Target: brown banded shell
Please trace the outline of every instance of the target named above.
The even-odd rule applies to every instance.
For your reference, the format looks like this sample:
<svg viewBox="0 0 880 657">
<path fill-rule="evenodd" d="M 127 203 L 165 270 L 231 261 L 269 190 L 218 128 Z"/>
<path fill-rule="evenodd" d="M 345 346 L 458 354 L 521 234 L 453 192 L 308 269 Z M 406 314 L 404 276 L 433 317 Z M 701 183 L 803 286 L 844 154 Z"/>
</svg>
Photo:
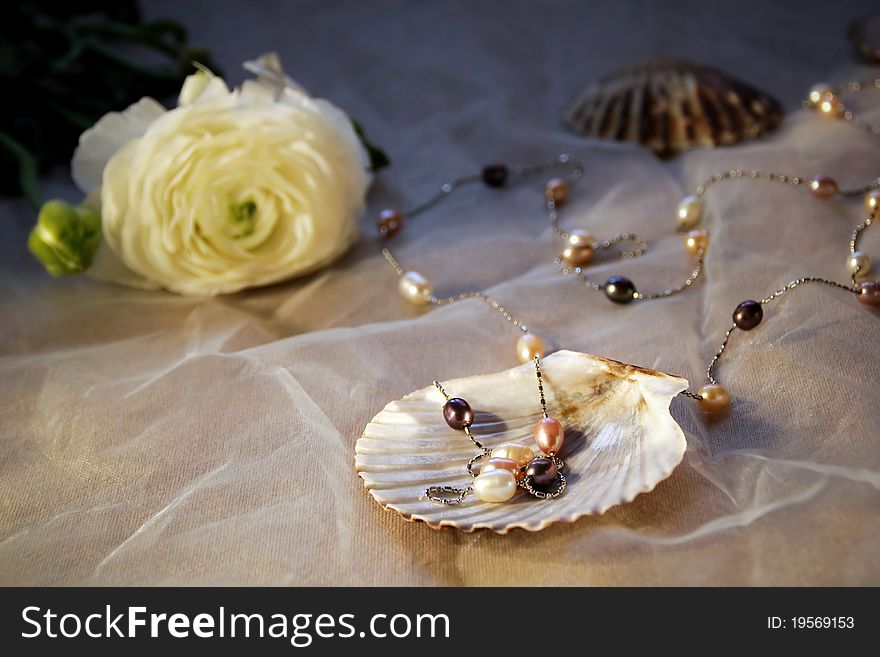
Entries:
<svg viewBox="0 0 880 657">
<path fill-rule="evenodd" d="M 611 72 L 575 96 L 563 109 L 563 121 L 568 128 L 581 135 L 619 141 L 639 143 L 661 157 L 669 157 L 691 148 L 728 145 L 756 137 L 776 127 L 783 117 L 783 111 L 779 102 L 765 93 L 714 68 L 681 60 L 662 59 L 640 62 Z"/>
<path fill-rule="evenodd" d="M 465 466 L 479 452 L 465 434 L 448 427 L 441 412 L 445 399 L 433 384 L 389 403 L 368 423 L 356 445 L 355 468 L 372 496 L 382 506 L 400 513 L 406 520 L 423 521 L 433 528 L 450 527 L 467 532 L 485 528 L 502 534 L 516 527 L 535 532 L 558 522 L 571 522 L 585 515 L 598 514 L 649 491 L 671 474 L 685 453 L 685 435 L 669 412 L 670 401 L 688 385 L 682 378 L 582 353 L 559 351 L 541 360 L 548 414 L 562 422 L 567 434 L 561 454 L 568 483 L 563 494 L 554 499 L 538 499 L 521 492 L 505 503 L 485 503 L 471 494 L 459 505 L 436 504 L 425 496 L 426 487 L 464 487 L 473 481 Z M 448 392 L 468 400 L 474 411 L 473 433 L 489 450 L 503 443 L 515 443 L 535 448 L 534 428 L 541 415 L 533 363 L 491 374 L 473 376 L 442 382 Z"/>
</svg>

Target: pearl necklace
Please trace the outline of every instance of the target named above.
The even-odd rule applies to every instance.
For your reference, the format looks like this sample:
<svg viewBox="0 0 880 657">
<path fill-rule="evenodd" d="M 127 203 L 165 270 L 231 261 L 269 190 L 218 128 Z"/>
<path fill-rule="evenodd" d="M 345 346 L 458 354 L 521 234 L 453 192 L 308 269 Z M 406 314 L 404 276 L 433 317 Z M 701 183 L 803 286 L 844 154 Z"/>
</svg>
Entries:
<svg viewBox="0 0 880 657">
<path fill-rule="evenodd" d="M 441 383 L 435 380 L 434 385 L 446 400 L 443 409 L 444 420 L 450 428 L 464 432 L 480 452 L 466 463 L 466 471 L 473 478 L 473 483 L 464 487 L 455 487 L 447 485 L 427 487 L 424 495 L 436 504 L 455 505 L 460 504 L 472 490 L 480 501 L 496 503 L 505 502 L 513 498 L 519 488 L 540 499 L 554 499 L 564 492 L 567 482 L 564 472 L 564 463 L 558 456 L 564 443 L 564 429 L 559 420 L 548 416 L 539 357 L 535 356 L 534 361 L 542 414 L 534 429 L 535 443 L 542 454 L 538 456 L 528 446 L 513 442 L 503 443 L 490 450 L 482 445 L 471 431 L 474 413 L 468 402 L 461 398 L 450 396 Z"/>
<path fill-rule="evenodd" d="M 716 413 L 726 410 L 731 402 L 730 392 L 718 382 L 715 373 L 719 359 L 725 353 L 734 330 L 751 331 L 763 321 L 765 306 L 790 291 L 811 282 L 853 293 L 861 303 L 870 306 L 880 305 L 880 281 L 863 280 L 871 270 L 870 258 L 858 249 L 860 239 L 865 230 L 875 222 L 880 202 L 880 177 L 859 188 L 841 189 L 833 178 L 822 175 L 807 177 L 752 170 L 733 169 L 710 176 L 694 192 L 681 200 L 676 210 L 676 232 L 684 234 L 685 249 L 698 259 L 694 271 L 678 286 L 647 295 L 638 292 L 629 279 L 615 275 L 602 285 L 588 279 L 583 268 L 591 262 L 596 250 L 606 250 L 622 242 L 635 242 L 634 249 L 618 252 L 621 258 L 637 257 L 647 251 L 647 243 L 635 234 L 624 232 L 598 243 L 585 231 L 565 231 L 559 227 L 559 209 L 567 202 L 569 186 L 582 178 L 585 165 L 568 154 L 563 154 L 544 164 L 509 167 L 498 164 L 485 166 L 480 175 L 467 176 L 443 184 L 435 195 L 405 213 L 394 209 L 382 210 L 376 226 L 383 239 L 394 237 L 403 226 L 405 217 L 410 219 L 430 209 L 459 187 L 479 182 L 493 188 L 504 188 L 511 177 L 523 177 L 540 174 L 552 167 L 564 166 L 572 168 L 569 178 L 551 178 L 544 187 L 544 195 L 550 226 L 554 233 L 566 240 L 566 247 L 555 261 L 561 275 L 574 274 L 591 289 L 604 292 L 610 301 L 618 303 L 665 298 L 689 288 L 701 275 L 710 234 L 703 228 L 697 228 L 704 214 L 706 192 L 714 185 L 726 180 L 747 179 L 781 183 L 806 188 L 818 199 L 864 195 L 868 217 L 855 228 L 850 237 L 846 265 L 852 283 L 844 284 L 817 276 L 804 276 L 793 280 L 759 300 L 746 300 L 737 305 L 732 315 L 733 324 L 726 332 L 720 346 L 710 360 L 706 369 L 706 383 L 698 392 L 684 391 L 680 393 L 695 400 L 705 412 Z M 517 357 L 524 363 L 544 356 L 543 341 L 499 302 L 481 291 L 473 291 L 446 298 L 435 297 L 431 284 L 418 272 L 405 270 L 388 248 L 383 246 L 381 253 L 399 276 L 399 291 L 406 300 L 417 305 L 446 305 L 471 298 L 479 299 L 498 312 L 522 333 L 516 344 Z M 837 95 L 824 84 L 810 90 L 809 102 L 823 113 L 843 117 L 875 135 L 879 133 L 844 107 Z M 850 82 L 845 88 L 855 92 L 866 86 Z M 880 77 L 873 85 L 880 88 Z"/>
</svg>

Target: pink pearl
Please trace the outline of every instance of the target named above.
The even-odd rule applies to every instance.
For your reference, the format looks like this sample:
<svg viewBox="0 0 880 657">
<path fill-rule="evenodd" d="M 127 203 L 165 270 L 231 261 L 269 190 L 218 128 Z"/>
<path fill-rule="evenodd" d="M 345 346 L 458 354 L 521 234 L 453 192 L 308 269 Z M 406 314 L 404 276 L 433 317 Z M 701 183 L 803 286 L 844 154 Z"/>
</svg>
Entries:
<svg viewBox="0 0 880 657">
<path fill-rule="evenodd" d="M 880 282 L 876 281 L 867 281 L 860 284 L 857 297 L 860 302 L 866 305 L 873 306 L 880 305 Z"/>
<path fill-rule="evenodd" d="M 540 450 L 546 454 L 554 454 L 559 453 L 563 445 L 564 439 L 564 430 L 560 422 L 554 418 L 543 418 L 537 422 L 535 429 L 535 440 Z"/>
<path fill-rule="evenodd" d="M 818 198 L 830 198 L 838 193 L 838 187 L 836 181 L 832 178 L 822 175 L 817 175 L 809 182 L 808 186 L 811 192 Z"/>
</svg>

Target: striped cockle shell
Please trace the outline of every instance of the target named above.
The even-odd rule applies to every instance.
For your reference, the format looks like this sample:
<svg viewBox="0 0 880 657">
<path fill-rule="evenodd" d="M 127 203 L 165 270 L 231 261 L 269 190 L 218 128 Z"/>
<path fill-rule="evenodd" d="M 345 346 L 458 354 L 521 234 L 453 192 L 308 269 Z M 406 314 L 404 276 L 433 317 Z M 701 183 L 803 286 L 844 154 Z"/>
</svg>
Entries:
<svg viewBox="0 0 880 657">
<path fill-rule="evenodd" d="M 779 102 L 763 92 L 712 67 L 675 59 L 657 59 L 636 63 L 609 73 L 573 97 L 563 108 L 563 122 L 569 128 L 580 135 L 641 144 L 662 157 L 669 157 L 690 148 L 729 145 L 745 139 L 754 138 L 777 126 L 784 114 Z"/>
<path fill-rule="evenodd" d="M 479 452 L 463 432 L 451 429 L 442 418 L 443 395 L 433 386 L 420 389 L 386 405 L 368 424 L 356 445 L 356 469 L 373 498 L 384 507 L 398 511 L 406 520 L 423 521 L 433 528 L 452 527 L 468 532 L 481 528 L 503 533 L 517 527 L 536 532 L 556 522 L 572 522 L 585 515 L 604 513 L 609 508 L 632 500 L 640 493 L 648 492 L 669 475 L 683 458 L 685 443 L 684 433 L 668 411 L 672 398 L 687 387 L 687 381 L 671 375 L 583 353 L 560 351 L 542 359 L 543 380 L 549 416 L 559 418 L 567 432 L 562 454 L 568 485 L 560 497 L 542 501 L 521 491 L 508 503 L 483 503 L 470 493 L 461 505 L 439 505 L 425 498 L 425 489 L 431 486 L 468 486 L 472 480 L 466 469 L 467 461 Z M 534 447 L 533 429 L 541 414 L 534 365 L 530 363 L 494 374 L 478 375 L 442 382 L 449 395 L 466 399 L 476 413 L 472 429 L 476 438 L 489 448 L 510 440 Z"/>
</svg>

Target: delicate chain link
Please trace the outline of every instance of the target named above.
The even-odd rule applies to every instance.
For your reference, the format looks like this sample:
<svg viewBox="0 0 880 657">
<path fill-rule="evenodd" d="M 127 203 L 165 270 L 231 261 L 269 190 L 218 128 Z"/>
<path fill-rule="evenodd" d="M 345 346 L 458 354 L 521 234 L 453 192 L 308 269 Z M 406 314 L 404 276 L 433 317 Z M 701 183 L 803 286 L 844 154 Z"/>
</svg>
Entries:
<svg viewBox="0 0 880 657">
<path fill-rule="evenodd" d="M 540 363 L 540 359 L 538 355 L 534 356 L 534 362 L 536 373 L 541 406 L 543 418 L 547 419 L 548 417 L 546 402 L 543 385 L 542 374 Z"/>
<path fill-rule="evenodd" d="M 636 300 L 642 300 L 649 301 L 669 297 L 681 292 L 688 288 L 696 282 L 702 273 L 704 264 L 704 251 L 700 250 L 697 257 L 697 263 L 694 269 L 691 273 L 683 282 L 676 286 L 654 293 L 646 295 L 639 293 L 636 294 Z"/>
<path fill-rule="evenodd" d="M 873 136 L 880 136 L 880 128 L 865 121 L 841 103 L 843 110 L 840 118 L 849 121 L 862 130 Z M 880 78 L 875 78 L 870 82 L 852 81 L 839 86 L 836 91 L 837 94 L 856 93 L 869 89 L 880 89 Z"/>
<path fill-rule="evenodd" d="M 801 187 L 808 187 L 814 178 L 810 176 L 796 176 L 758 170 L 732 169 L 708 177 L 695 191 L 696 197 L 701 197 L 714 185 L 722 181 L 743 178 L 771 182 L 776 182 Z M 838 193 L 843 196 L 849 197 L 862 195 L 880 186 L 880 176 L 863 186 L 849 189 L 841 189 Z"/>
</svg>

